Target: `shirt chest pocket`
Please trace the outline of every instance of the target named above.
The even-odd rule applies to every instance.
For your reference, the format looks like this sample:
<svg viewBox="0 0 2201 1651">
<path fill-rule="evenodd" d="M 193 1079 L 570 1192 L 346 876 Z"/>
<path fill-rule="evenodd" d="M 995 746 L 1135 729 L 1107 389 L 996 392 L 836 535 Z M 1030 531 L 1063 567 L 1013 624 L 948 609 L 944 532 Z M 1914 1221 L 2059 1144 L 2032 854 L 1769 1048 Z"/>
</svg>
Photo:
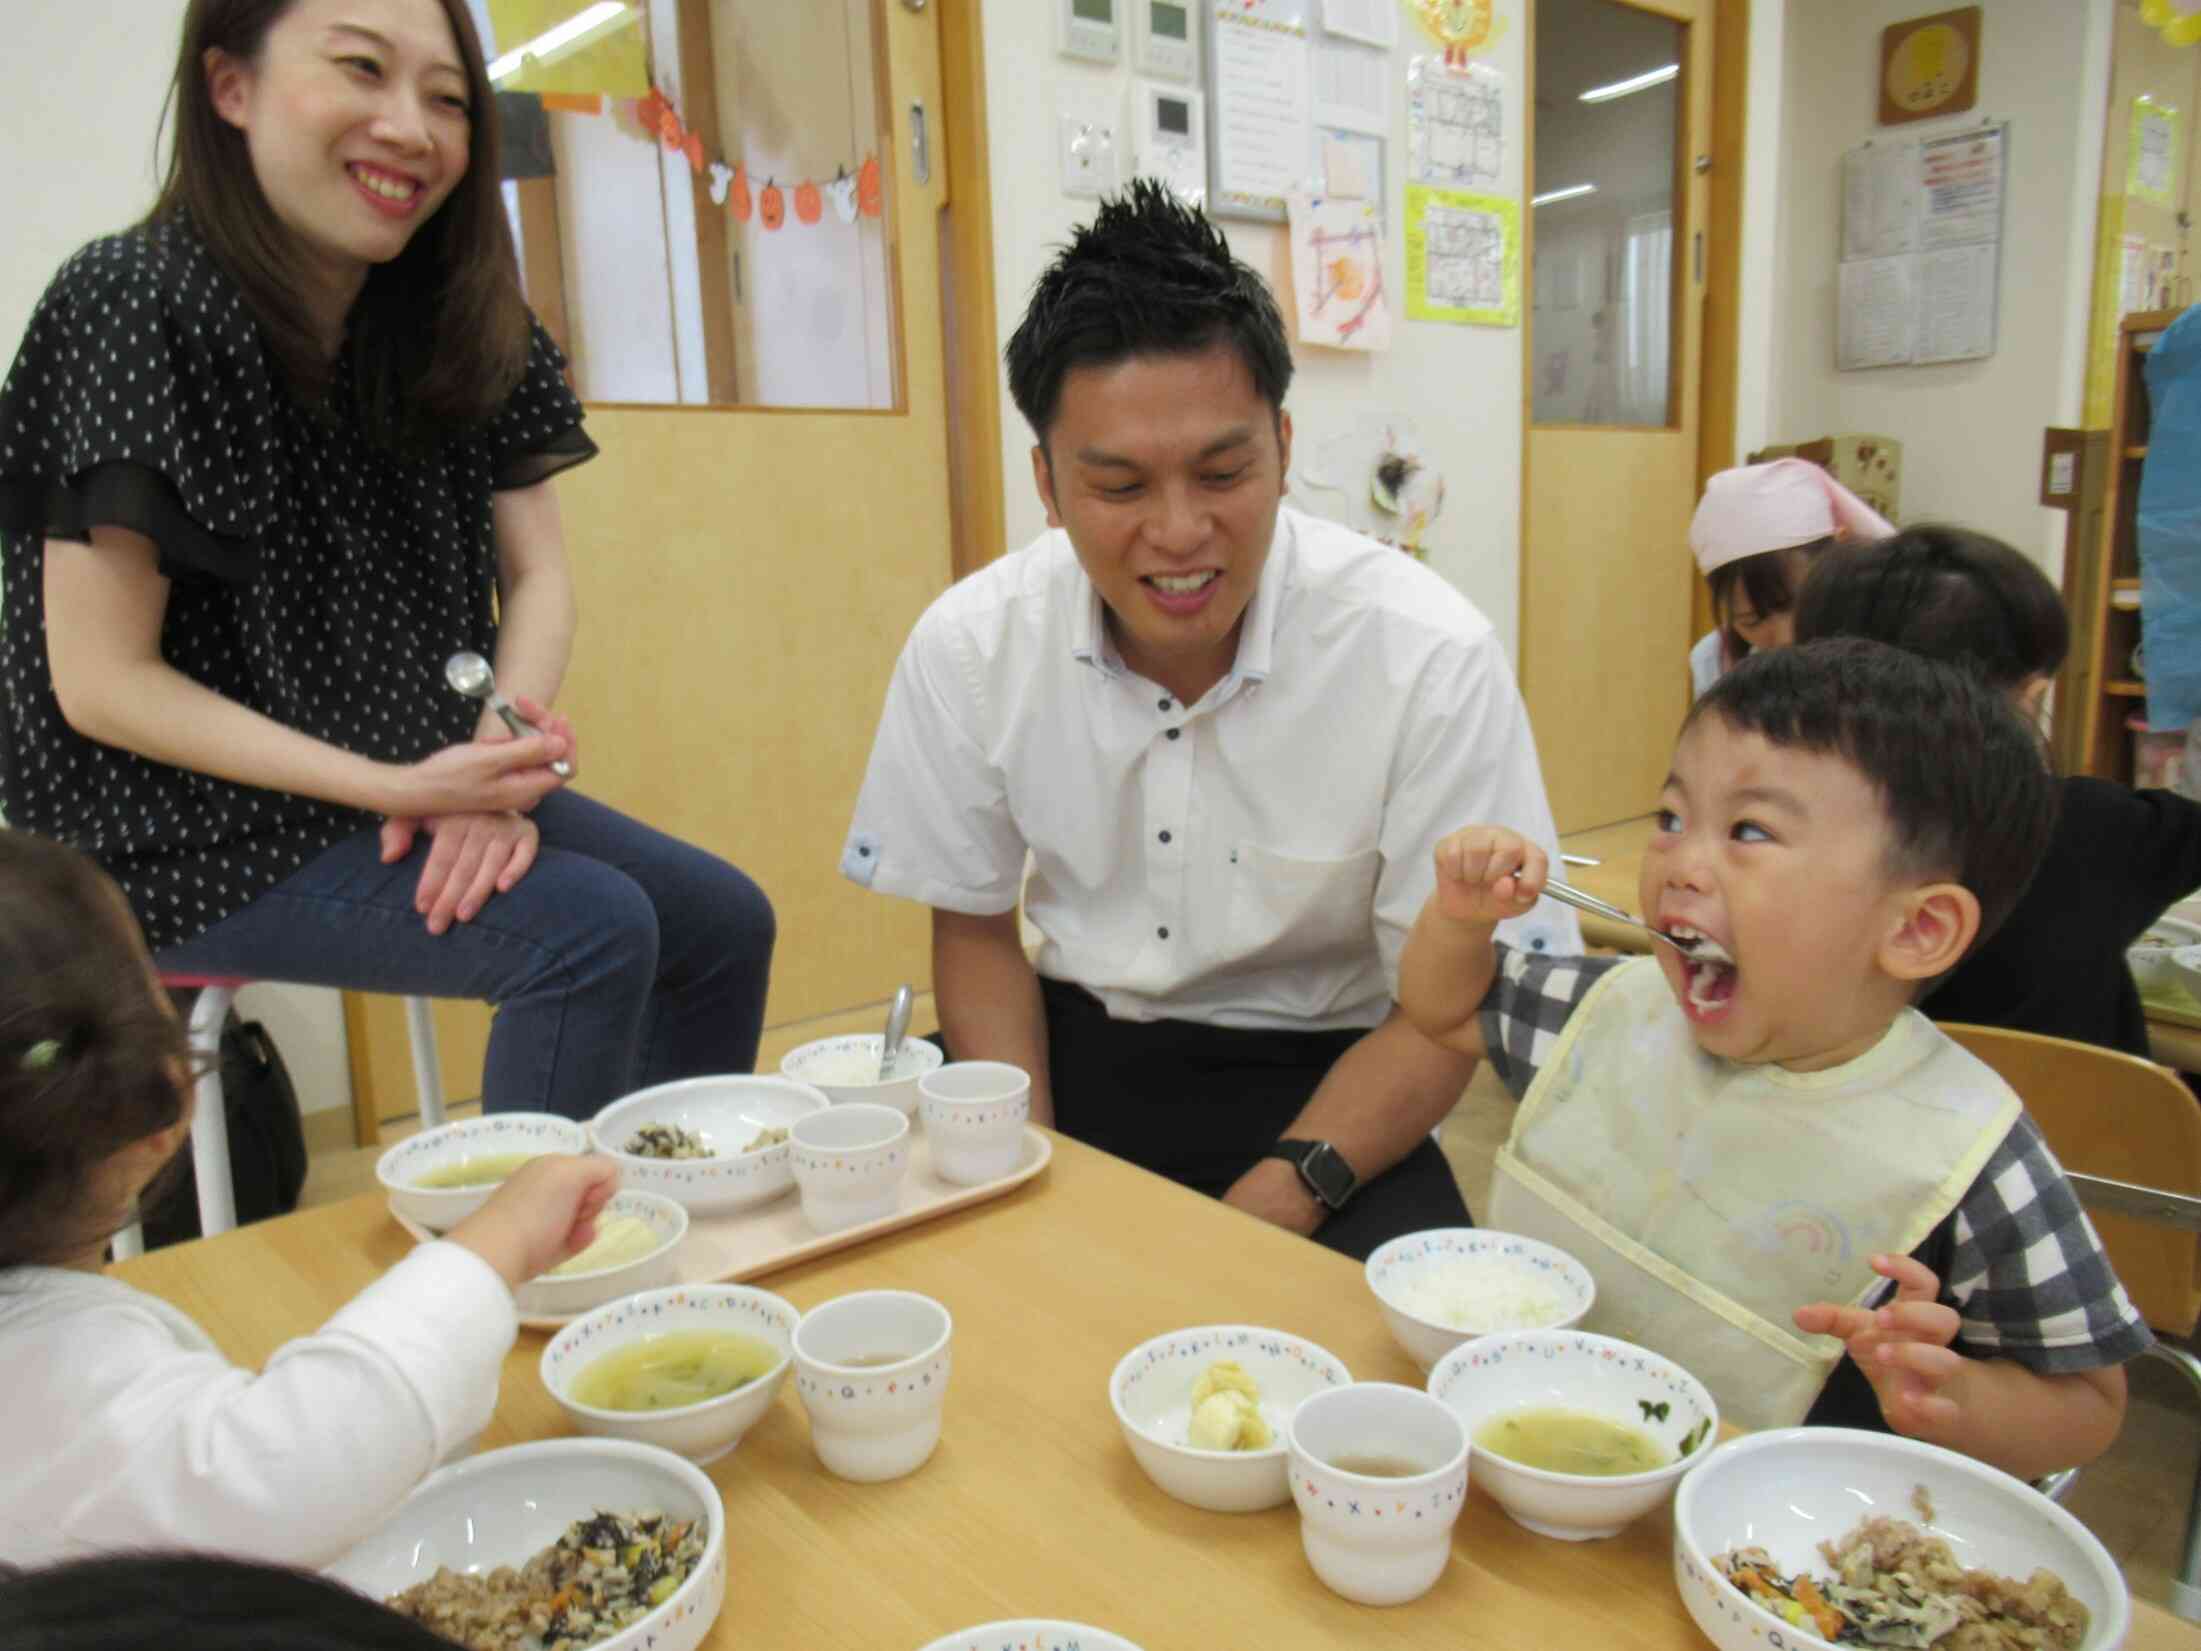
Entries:
<svg viewBox="0 0 2201 1651">
<path fill-rule="evenodd" d="M 1230 927 L 1235 950 L 1244 962 L 1268 962 L 1361 952 L 1373 946 L 1373 906 L 1382 857 L 1375 847 L 1334 859 L 1292 856 L 1242 840 L 1233 851 Z"/>
</svg>

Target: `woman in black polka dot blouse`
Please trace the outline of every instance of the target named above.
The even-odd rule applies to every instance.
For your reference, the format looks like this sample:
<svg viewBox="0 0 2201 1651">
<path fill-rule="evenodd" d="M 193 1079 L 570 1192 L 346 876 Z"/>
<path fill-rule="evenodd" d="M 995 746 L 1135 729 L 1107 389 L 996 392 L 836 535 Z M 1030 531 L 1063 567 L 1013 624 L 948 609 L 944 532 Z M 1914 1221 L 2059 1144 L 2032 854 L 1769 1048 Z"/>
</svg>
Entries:
<svg viewBox="0 0 2201 1651">
<path fill-rule="evenodd" d="M 754 1065 L 774 929 L 769 902 L 741 871 L 578 795 L 550 764 L 580 760 L 574 727 L 553 709 L 577 619 L 551 477 L 595 454 L 554 345 L 525 310 L 495 172 L 495 105 L 465 0 L 190 0 L 177 65 L 173 148 L 163 194 L 145 223 L 75 254 L 37 308 L 0 397 L 0 800 L 9 824 L 79 845 L 118 880 L 165 969 L 491 1001 L 499 1007 L 482 1082 L 486 1106 L 586 1116 L 637 1085 Z M 518 740 L 443 683 L 443 661 L 461 648 L 482 652 L 541 733 Z"/>
</svg>

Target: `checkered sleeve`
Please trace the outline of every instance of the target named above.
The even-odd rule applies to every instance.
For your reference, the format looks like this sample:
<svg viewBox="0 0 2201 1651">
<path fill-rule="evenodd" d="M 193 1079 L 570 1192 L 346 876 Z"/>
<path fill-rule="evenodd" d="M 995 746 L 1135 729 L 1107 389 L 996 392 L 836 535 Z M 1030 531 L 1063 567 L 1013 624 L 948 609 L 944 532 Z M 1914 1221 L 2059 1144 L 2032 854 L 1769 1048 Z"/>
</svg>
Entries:
<svg viewBox="0 0 2201 1651">
<path fill-rule="evenodd" d="M 2007 1357 L 2038 1374 L 2063 1374 L 2122 1364 L 2144 1351 L 2152 1341 L 2147 1325 L 2126 1294 L 2072 1188 L 2029 1116 L 2021 1116 L 1959 1205 L 1954 1222 L 1954 1248 L 1942 1294 L 1962 1315 L 1957 1346 L 1969 1354 Z"/>
<path fill-rule="evenodd" d="M 1547 954 L 1494 942 L 1498 970 L 1478 1012 L 1489 1064 L 1517 1099 L 1524 1097 L 1573 1012 L 1596 981 L 1626 958 Z"/>
</svg>

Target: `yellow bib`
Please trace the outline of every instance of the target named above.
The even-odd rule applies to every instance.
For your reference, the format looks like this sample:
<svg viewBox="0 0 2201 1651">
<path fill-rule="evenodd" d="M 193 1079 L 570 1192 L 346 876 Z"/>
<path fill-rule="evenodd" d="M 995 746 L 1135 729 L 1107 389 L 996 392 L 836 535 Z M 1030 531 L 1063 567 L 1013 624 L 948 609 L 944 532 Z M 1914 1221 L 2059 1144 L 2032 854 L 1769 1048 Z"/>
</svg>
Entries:
<svg viewBox="0 0 2201 1651">
<path fill-rule="evenodd" d="M 1729 1062 L 1700 1050 L 1654 959 L 1636 958 L 1611 971 L 1584 996 L 1524 1099 L 1496 1166 L 1490 1224 L 1554 1244 L 1579 1258 L 1595 1277 L 1598 1297 L 1585 1326 L 1673 1357 L 1707 1384 L 1727 1421 L 1752 1429 L 1802 1420 L 1844 1350 L 1840 1340 L 1797 1333 L 1791 1311 L 1808 1301 L 1859 1302 L 1878 1284 L 1869 1256 L 1914 1251 L 1959 1202 L 2021 1113 L 2021 1103 L 1996 1074 L 1909 1009 L 1868 1053 L 1838 1067 L 1809 1074 Z"/>
</svg>

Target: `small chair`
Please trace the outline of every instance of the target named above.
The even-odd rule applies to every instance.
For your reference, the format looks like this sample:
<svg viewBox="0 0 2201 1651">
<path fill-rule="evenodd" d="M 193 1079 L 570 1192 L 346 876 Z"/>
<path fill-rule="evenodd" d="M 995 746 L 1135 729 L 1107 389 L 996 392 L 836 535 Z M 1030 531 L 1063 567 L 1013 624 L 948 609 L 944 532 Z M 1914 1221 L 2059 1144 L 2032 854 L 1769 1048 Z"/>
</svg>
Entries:
<svg viewBox="0 0 2201 1651">
<path fill-rule="evenodd" d="M 2021 1098 L 2050 1148 L 2070 1176 L 2127 1293 L 2152 1329 L 2184 1338 L 2201 1322 L 2201 1104 L 2171 1070 L 2123 1051 L 2020 1031 L 1947 1023 L 1941 1029 L 1997 1072 Z M 2197 1480 L 2189 1506 L 2183 1558 L 2173 1586 L 2174 1610 L 2190 1620 L 2201 1620 L 2201 1478 Z M 2149 1351 L 2183 1371 L 2201 1396 L 2201 1357 L 2159 1339 Z"/>
<path fill-rule="evenodd" d="M 232 1230 L 237 1225 L 221 1066 L 221 1033 L 239 990 L 252 982 L 248 978 L 162 972 L 160 978 L 165 989 L 196 993 L 188 1022 L 188 1041 L 196 1073 L 191 1140 L 202 1237 Z M 406 1003 L 414 1072 L 423 1129 L 442 1124 L 447 1117 L 434 1024 L 426 998 L 408 995 Z M 120 1260 L 143 1253 L 142 1227 L 135 1223 L 113 1237 L 113 1259 Z"/>
</svg>

